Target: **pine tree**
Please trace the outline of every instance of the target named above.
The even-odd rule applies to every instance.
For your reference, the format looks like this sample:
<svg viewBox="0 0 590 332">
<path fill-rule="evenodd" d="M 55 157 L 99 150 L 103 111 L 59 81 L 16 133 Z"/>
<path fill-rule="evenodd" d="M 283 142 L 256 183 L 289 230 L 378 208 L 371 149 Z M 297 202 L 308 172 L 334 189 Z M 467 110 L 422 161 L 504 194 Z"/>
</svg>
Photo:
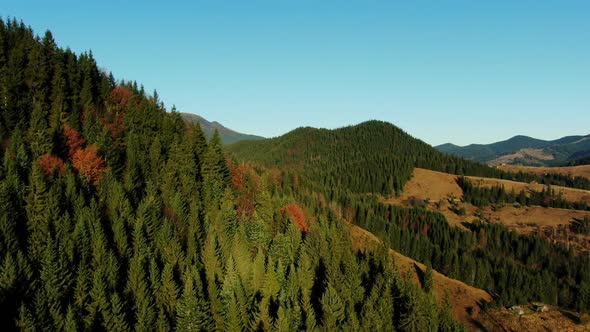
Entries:
<svg viewBox="0 0 590 332">
<path fill-rule="evenodd" d="M 53 146 L 52 137 L 50 134 L 47 119 L 47 115 L 44 110 L 41 101 L 35 100 L 33 104 L 33 110 L 31 114 L 31 124 L 29 130 L 29 139 L 31 143 L 31 150 L 33 155 L 33 159 L 37 159 L 44 154 L 51 152 Z"/>
<path fill-rule="evenodd" d="M 324 294 L 321 299 L 322 307 L 324 312 L 323 319 L 323 328 L 329 331 L 333 331 L 343 324 L 345 320 L 345 307 L 343 302 L 337 292 L 329 282 Z"/>
<path fill-rule="evenodd" d="M 109 310 L 104 313 L 105 318 L 103 327 L 108 331 L 130 331 L 129 327 L 128 322 L 125 315 L 125 308 L 124 304 L 118 294 L 115 293 L 110 296 L 110 303 Z"/>
<path fill-rule="evenodd" d="M 36 323 L 33 317 L 33 316 L 24 304 L 22 304 L 19 311 L 19 317 L 16 324 L 18 329 L 21 331 L 32 332 L 34 332 L 38 330 L 36 327 Z"/>
<path fill-rule="evenodd" d="M 448 332 L 455 331 L 455 325 L 453 321 L 452 314 L 452 306 L 450 302 L 449 292 L 445 290 L 445 294 L 443 299 L 443 303 L 439 317 L 439 332 Z"/>
<path fill-rule="evenodd" d="M 157 301 L 160 307 L 164 312 L 171 320 L 175 313 L 176 304 L 178 297 L 178 291 L 176 283 L 173 277 L 173 267 L 169 264 L 165 264 L 164 268 L 162 273 L 160 286 L 157 293 Z"/>
<path fill-rule="evenodd" d="M 67 312 L 64 326 L 63 330 L 67 332 L 72 332 L 79 331 L 79 328 L 76 316 L 75 317 L 74 311 L 71 305 L 68 308 Z"/>
<path fill-rule="evenodd" d="M 49 222 L 46 211 L 47 205 L 47 187 L 42 170 L 37 164 L 33 164 L 31 176 L 31 189 L 27 199 L 27 205 L 28 227 L 30 235 L 29 242 L 30 257 L 33 261 L 38 262 L 41 260 L 46 243 L 50 230 Z"/>
<path fill-rule="evenodd" d="M 207 149 L 202 166 L 202 171 L 204 183 L 204 198 L 207 205 L 211 204 L 215 205 L 219 204 L 224 192 L 226 186 L 230 184 L 231 178 L 222 149 L 220 136 L 216 129 L 213 135 Z"/>
<path fill-rule="evenodd" d="M 185 272 L 184 281 L 184 287 L 182 295 L 176 308 L 176 328 L 180 331 L 208 331 L 213 329 L 213 324 L 206 301 L 202 294 L 200 281 L 200 277 L 197 271 L 190 269 Z"/>
<path fill-rule="evenodd" d="M 414 332 L 424 331 L 426 327 L 424 324 L 424 313 L 423 309 L 420 304 L 419 300 L 419 296 L 415 291 L 411 290 L 407 290 L 404 301 L 404 309 L 401 315 L 400 323 L 400 327 L 403 331 Z"/>
</svg>

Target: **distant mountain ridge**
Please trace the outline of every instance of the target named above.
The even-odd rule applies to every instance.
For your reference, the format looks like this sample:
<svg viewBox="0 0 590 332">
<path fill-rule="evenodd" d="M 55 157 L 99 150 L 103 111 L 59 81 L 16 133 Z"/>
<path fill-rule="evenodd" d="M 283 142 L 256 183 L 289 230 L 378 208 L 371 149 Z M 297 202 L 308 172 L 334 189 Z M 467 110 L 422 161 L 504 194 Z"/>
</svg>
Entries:
<svg viewBox="0 0 590 332">
<path fill-rule="evenodd" d="M 579 135 L 568 136 L 553 140 L 543 140 L 521 135 L 517 135 L 507 140 L 488 144 L 472 144 L 465 146 L 458 146 L 451 143 L 444 144 L 434 147 L 439 151 L 472 160 L 487 163 L 491 165 L 505 164 L 535 166 L 548 166 L 563 165 L 576 159 L 590 151 L 590 135 L 583 136 Z"/>
<path fill-rule="evenodd" d="M 215 130 L 217 129 L 220 135 L 221 140 L 224 145 L 229 145 L 240 141 L 247 140 L 257 140 L 264 139 L 264 137 L 254 135 L 246 134 L 241 133 L 228 128 L 216 121 L 211 122 L 204 118 L 198 115 L 190 113 L 181 113 L 182 118 L 185 122 L 194 123 L 199 123 L 207 139 L 211 138 Z"/>
</svg>

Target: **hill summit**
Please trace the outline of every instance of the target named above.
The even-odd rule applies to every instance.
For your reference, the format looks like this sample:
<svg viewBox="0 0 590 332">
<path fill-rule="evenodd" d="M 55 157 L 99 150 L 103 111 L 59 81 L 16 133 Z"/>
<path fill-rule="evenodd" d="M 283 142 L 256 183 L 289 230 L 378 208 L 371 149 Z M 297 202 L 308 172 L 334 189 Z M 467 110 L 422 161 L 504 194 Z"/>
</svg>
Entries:
<svg viewBox="0 0 590 332">
<path fill-rule="evenodd" d="M 215 130 L 217 130 L 219 134 L 223 144 L 227 145 L 235 143 L 239 141 L 246 140 L 258 140 L 263 139 L 263 137 L 254 135 L 245 134 L 235 131 L 224 126 L 220 123 L 216 121 L 210 121 L 198 115 L 190 113 L 180 113 L 184 121 L 190 123 L 199 123 L 207 139 L 211 139 Z"/>
<path fill-rule="evenodd" d="M 356 125 L 331 130 L 306 127 L 296 129 L 280 137 L 256 141 L 247 141 L 236 143 L 228 148 L 240 158 L 288 169 L 300 174 L 303 180 L 325 188 L 345 188 L 353 192 L 364 193 L 368 192 L 390 194 L 401 191 L 405 183 L 411 176 L 413 170 L 416 166 L 455 173 L 470 173 L 491 175 L 500 172 L 486 166 L 440 153 L 425 142 L 413 137 L 394 125 L 383 121 L 372 120 Z"/>
</svg>

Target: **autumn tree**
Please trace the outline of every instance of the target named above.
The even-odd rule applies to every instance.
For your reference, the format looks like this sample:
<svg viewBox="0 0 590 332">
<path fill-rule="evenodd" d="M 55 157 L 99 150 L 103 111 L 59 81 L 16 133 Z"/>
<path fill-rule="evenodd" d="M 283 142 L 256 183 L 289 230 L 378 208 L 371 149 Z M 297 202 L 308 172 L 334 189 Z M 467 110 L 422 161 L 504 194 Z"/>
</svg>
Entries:
<svg viewBox="0 0 590 332">
<path fill-rule="evenodd" d="M 39 160 L 39 164 L 46 175 L 50 175 L 54 173 L 56 170 L 61 175 L 64 171 L 64 166 L 65 168 L 64 162 L 60 158 L 53 155 L 47 153 L 42 156 Z"/>
<path fill-rule="evenodd" d="M 299 205 L 294 203 L 291 203 L 284 207 L 281 211 L 284 215 L 288 215 L 303 233 L 307 233 L 309 231 L 309 227 L 305 219 L 305 215 L 303 211 Z"/>
<path fill-rule="evenodd" d="M 106 165 L 104 160 L 98 154 L 98 149 L 94 144 L 86 148 L 77 150 L 72 157 L 72 164 L 77 171 L 86 179 L 86 181 L 95 185 L 96 185 L 101 178 L 105 170 Z"/>
</svg>

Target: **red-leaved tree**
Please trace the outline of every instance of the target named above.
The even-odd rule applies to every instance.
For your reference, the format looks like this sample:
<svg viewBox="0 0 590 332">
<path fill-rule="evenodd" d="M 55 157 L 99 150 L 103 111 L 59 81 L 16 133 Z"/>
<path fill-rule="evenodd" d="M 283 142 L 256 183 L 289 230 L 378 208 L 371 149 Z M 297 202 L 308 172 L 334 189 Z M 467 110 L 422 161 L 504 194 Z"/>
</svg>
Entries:
<svg viewBox="0 0 590 332">
<path fill-rule="evenodd" d="M 98 148 L 94 145 L 90 145 L 89 147 L 82 149 L 78 149 L 75 153 L 72 158 L 72 164 L 75 169 L 89 182 L 95 185 L 99 182 L 106 168 L 105 160 L 98 155 Z"/>
<path fill-rule="evenodd" d="M 247 172 L 248 170 L 246 164 L 234 165 L 234 163 L 228 160 L 227 164 L 230 172 L 232 176 L 232 180 L 233 188 L 237 190 L 238 191 L 243 189 L 245 185 L 246 181 Z"/>
<path fill-rule="evenodd" d="M 39 163 L 43 171 L 46 175 L 50 175 L 54 173 L 56 169 L 58 170 L 59 174 L 62 174 L 64 170 L 64 162 L 58 157 L 52 155 L 48 153 L 46 153 L 39 159 Z"/>
<path fill-rule="evenodd" d="M 256 198 L 260 185 L 260 177 L 251 164 L 244 164 L 236 165 L 232 162 L 228 161 L 227 165 L 232 176 L 232 183 L 235 190 L 236 198 L 235 202 L 237 211 L 239 216 L 244 218 L 250 221 L 256 210 Z"/>
<path fill-rule="evenodd" d="M 302 209 L 299 205 L 295 203 L 291 203 L 280 210 L 283 215 L 288 215 L 291 220 L 296 223 L 298 227 L 302 232 L 306 233 L 309 231 L 309 227 L 306 222 L 304 213 Z"/>
<path fill-rule="evenodd" d="M 123 86 L 120 86 L 115 88 L 111 91 L 110 102 L 114 111 L 118 112 L 126 109 L 129 105 L 130 100 L 132 96 L 132 92 L 128 88 Z"/>
<path fill-rule="evenodd" d="M 63 132 L 66 142 L 68 149 L 68 158 L 72 158 L 78 150 L 82 149 L 87 140 L 83 139 L 80 134 L 77 130 L 73 129 L 66 124 L 64 127 Z"/>
</svg>

